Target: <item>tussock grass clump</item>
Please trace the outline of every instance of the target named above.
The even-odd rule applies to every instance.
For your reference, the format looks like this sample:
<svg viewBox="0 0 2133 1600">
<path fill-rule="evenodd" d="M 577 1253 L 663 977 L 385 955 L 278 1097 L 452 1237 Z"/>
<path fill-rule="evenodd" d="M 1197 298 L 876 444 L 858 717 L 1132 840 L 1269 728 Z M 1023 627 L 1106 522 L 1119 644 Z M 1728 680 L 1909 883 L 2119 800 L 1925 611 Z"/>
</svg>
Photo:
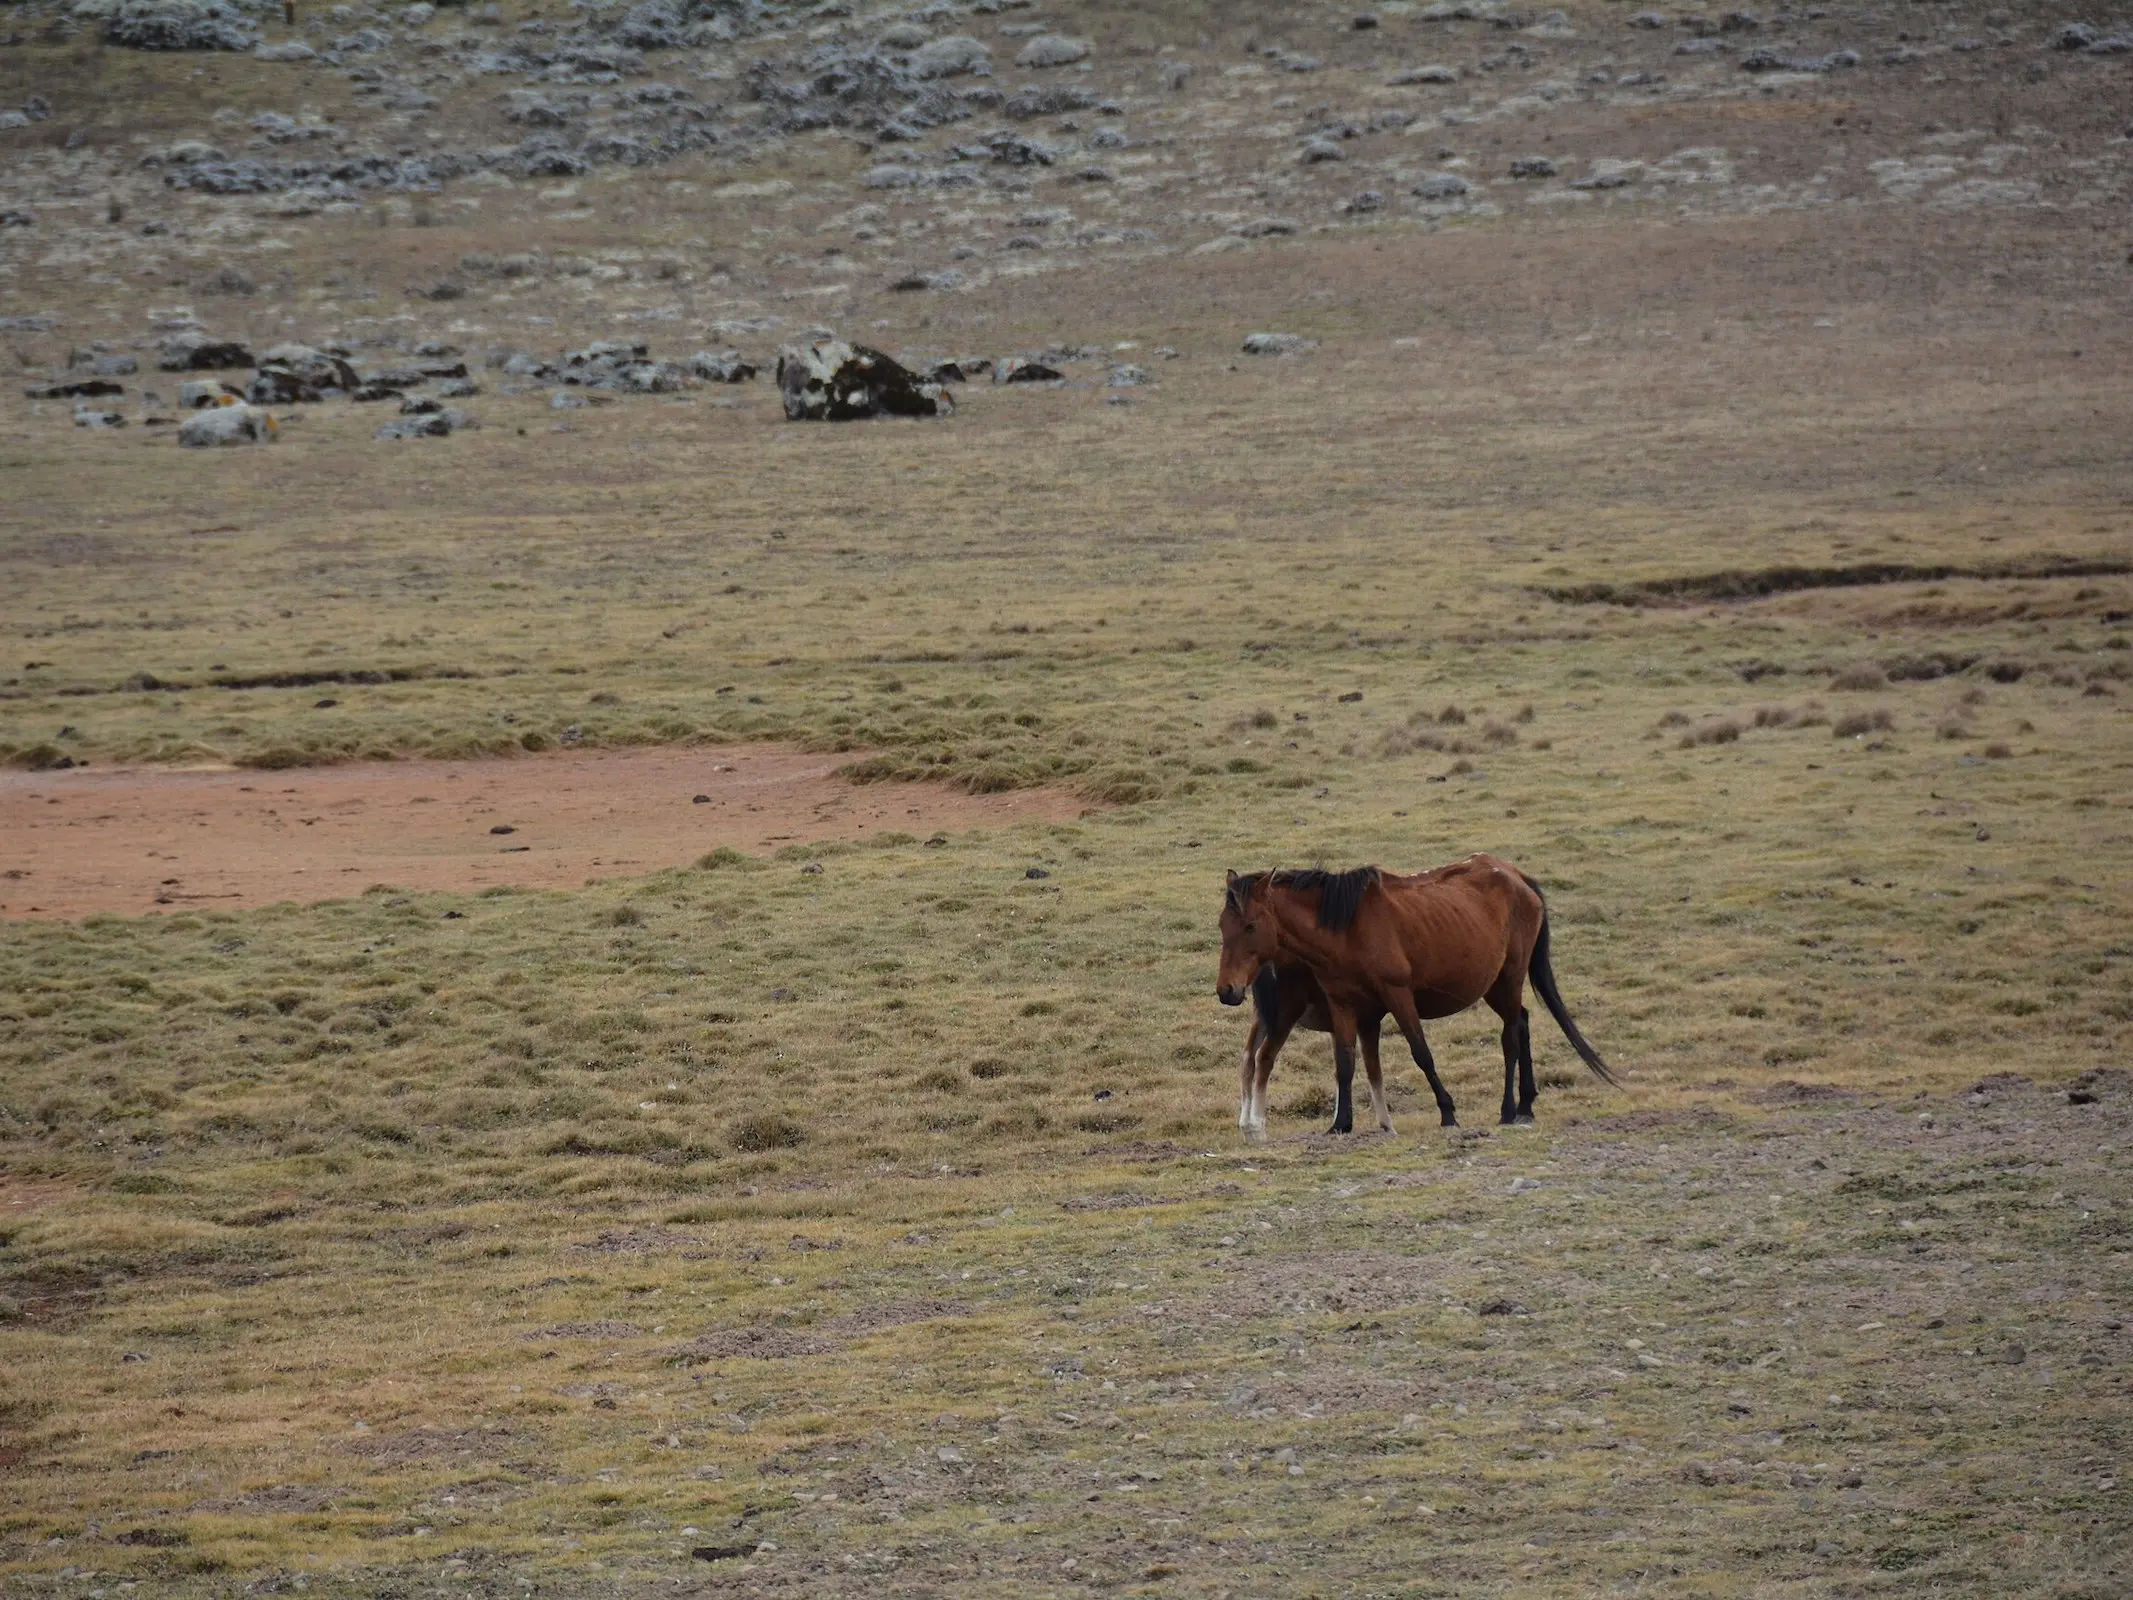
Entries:
<svg viewBox="0 0 2133 1600">
<path fill-rule="evenodd" d="M 1706 722 L 1683 734 L 1678 742 L 1678 748 L 1684 749 L 1737 742 L 1741 738 L 1743 730 L 1739 721 L 1731 717 L 1721 717 Z"/>
<path fill-rule="evenodd" d="M 1848 713 L 1836 719 L 1832 727 L 1833 736 L 1837 738 L 1853 738 L 1880 731 L 1892 731 L 1896 725 L 1893 716 L 1888 710 L 1879 708 L 1869 711 Z"/>
<path fill-rule="evenodd" d="M 1334 1094 L 1323 1085 L 1313 1084 L 1294 1094 L 1277 1107 L 1278 1113 L 1284 1117 L 1311 1119 L 1331 1116 L 1335 1108 Z"/>
<path fill-rule="evenodd" d="M 1448 754 L 1470 754 L 1511 748 L 1520 742 L 1519 732 L 1511 722 L 1490 719 L 1472 734 L 1447 734 L 1438 730 L 1449 727 L 1464 727 L 1470 713 L 1458 706 L 1449 704 L 1434 714 L 1425 710 L 1413 712 L 1404 723 L 1380 735 L 1375 745 L 1378 756 L 1392 759 L 1425 751 Z"/>
<path fill-rule="evenodd" d="M 1752 725 L 1758 729 L 1785 729 L 1824 725 L 1829 720 L 1820 706 L 1812 701 L 1799 707 L 1765 706 L 1757 708 L 1752 717 Z"/>
<path fill-rule="evenodd" d="M 1890 680 L 1880 666 L 1868 663 L 1846 668 L 1831 679 L 1831 688 L 1838 691 L 1859 692 L 1883 690 L 1890 686 Z"/>
<path fill-rule="evenodd" d="M 794 1119 L 781 1113 L 763 1112 L 748 1115 L 736 1120 L 728 1127 L 727 1138 L 732 1148 L 742 1153 L 760 1153 L 799 1147 L 807 1138 L 806 1130 Z"/>
</svg>

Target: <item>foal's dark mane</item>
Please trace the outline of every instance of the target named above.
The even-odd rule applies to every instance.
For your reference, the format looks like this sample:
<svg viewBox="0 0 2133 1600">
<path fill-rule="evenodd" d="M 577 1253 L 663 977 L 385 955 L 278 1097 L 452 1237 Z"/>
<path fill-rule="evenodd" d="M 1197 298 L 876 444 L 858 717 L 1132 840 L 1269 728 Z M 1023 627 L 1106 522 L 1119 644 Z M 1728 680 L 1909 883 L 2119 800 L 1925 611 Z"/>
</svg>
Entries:
<svg viewBox="0 0 2133 1600">
<path fill-rule="evenodd" d="M 1255 890 L 1260 884 L 1320 894 L 1317 927 L 1330 932 L 1344 932 L 1355 923 L 1366 891 L 1379 882 L 1382 870 L 1375 866 L 1364 866 L 1337 873 L 1322 868 L 1282 869 L 1255 876 L 1238 878 L 1229 889 L 1229 900 L 1242 911 Z"/>
</svg>

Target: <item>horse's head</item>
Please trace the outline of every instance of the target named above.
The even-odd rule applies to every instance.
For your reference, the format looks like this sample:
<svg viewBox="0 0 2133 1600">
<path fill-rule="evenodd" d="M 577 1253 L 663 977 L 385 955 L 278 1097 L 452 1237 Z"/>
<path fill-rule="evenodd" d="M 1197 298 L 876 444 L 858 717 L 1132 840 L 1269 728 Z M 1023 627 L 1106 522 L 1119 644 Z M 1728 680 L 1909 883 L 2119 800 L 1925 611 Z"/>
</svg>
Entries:
<svg viewBox="0 0 2133 1600">
<path fill-rule="evenodd" d="M 1262 894 L 1255 897 L 1264 877 L 1241 876 L 1230 871 L 1219 926 L 1222 941 L 1218 977 L 1218 998 L 1227 1006 L 1241 1005 L 1261 968 L 1275 957 L 1279 929 Z"/>
</svg>

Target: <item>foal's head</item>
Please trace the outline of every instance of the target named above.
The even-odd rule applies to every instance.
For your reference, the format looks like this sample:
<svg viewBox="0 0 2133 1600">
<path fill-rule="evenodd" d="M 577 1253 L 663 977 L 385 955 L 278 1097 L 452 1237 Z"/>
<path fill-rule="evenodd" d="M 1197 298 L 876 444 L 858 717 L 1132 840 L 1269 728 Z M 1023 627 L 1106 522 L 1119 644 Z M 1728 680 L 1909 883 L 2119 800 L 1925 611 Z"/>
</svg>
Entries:
<svg viewBox="0 0 2133 1600">
<path fill-rule="evenodd" d="M 1263 889 L 1267 875 L 1243 876 L 1230 871 L 1219 926 L 1222 940 L 1218 980 L 1218 998 L 1227 1006 L 1241 1005 L 1260 969 L 1275 957 L 1278 930 L 1261 894 L 1255 898 L 1255 891 Z"/>
</svg>

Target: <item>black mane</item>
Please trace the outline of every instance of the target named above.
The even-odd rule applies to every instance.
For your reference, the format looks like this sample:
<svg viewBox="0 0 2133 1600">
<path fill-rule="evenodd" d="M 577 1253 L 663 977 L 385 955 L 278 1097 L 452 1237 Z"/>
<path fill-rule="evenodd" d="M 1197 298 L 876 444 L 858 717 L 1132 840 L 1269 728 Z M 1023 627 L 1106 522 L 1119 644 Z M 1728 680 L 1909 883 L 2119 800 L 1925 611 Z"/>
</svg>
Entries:
<svg viewBox="0 0 2133 1600">
<path fill-rule="evenodd" d="M 1229 891 L 1229 898 L 1240 910 L 1248 903 L 1255 888 L 1261 883 L 1308 893 L 1316 890 L 1320 894 L 1317 926 L 1329 932 L 1344 932 L 1355 923 L 1366 891 L 1380 881 L 1381 871 L 1377 866 L 1363 866 L 1337 873 L 1320 868 L 1284 869 L 1257 876 L 1236 879 Z"/>
</svg>

